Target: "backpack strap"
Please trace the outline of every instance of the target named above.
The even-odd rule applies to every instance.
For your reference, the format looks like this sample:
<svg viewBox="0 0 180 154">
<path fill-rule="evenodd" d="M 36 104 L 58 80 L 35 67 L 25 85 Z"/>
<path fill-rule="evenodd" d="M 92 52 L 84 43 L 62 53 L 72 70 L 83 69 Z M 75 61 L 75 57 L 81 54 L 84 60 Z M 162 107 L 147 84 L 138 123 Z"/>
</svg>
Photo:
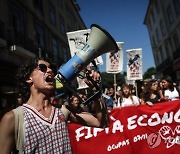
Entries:
<svg viewBox="0 0 180 154">
<path fill-rule="evenodd" d="M 11 110 L 14 112 L 15 118 L 15 137 L 16 149 L 20 152 L 18 153 L 22 153 L 23 146 L 24 140 L 24 123 L 23 110 L 21 106 L 18 107 L 18 108 Z"/>
</svg>

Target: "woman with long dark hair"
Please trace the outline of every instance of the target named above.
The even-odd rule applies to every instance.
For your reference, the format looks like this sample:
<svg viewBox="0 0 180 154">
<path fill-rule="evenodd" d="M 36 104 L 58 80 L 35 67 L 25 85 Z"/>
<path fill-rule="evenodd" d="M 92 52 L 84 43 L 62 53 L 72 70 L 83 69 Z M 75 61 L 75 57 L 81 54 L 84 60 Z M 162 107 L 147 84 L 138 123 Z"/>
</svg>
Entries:
<svg viewBox="0 0 180 154">
<path fill-rule="evenodd" d="M 146 104 L 150 106 L 152 106 L 152 105 L 161 101 L 162 101 L 163 98 L 162 91 L 160 88 L 159 90 L 158 83 L 156 80 L 150 80 L 149 82 L 148 80 L 146 87 L 145 86 L 145 91 L 142 96 L 141 100 L 141 104 Z"/>
<path fill-rule="evenodd" d="M 179 94 L 175 86 L 174 85 L 173 81 L 172 81 L 171 77 L 167 76 L 168 77 L 164 77 L 160 80 L 162 81 L 163 89 L 164 100 L 168 101 L 169 100 L 175 100 L 179 99 Z"/>
</svg>

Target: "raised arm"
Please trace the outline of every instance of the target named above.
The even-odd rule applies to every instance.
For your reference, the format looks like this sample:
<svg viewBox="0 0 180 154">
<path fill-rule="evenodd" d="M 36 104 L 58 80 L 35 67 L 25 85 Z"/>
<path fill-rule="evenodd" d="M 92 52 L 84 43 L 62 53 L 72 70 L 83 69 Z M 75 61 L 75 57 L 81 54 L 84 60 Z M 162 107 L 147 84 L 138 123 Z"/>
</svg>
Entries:
<svg viewBox="0 0 180 154">
<path fill-rule="evenodd" d="M 0 153 L 3 154 L 10 154 L 15 144 L 14 136 L 15 122 L 15 117 L 13 112 L 11 111 L 7 113 L 6 113 L 1 120 L 0 125 Z"/>
<path fill-rule="evenodd" d="M 99 127 L 103 128 L 108 126 L 109 122 L 108 119 L 107 108 L 105 103 L 104 98 L 101 97 L 101 77 L 99 72 L 90 68 L 87 68 L 86 71 L 87 73 L 85 78 L 84 79 L 84 80 L 89 87 L 92 94 L 94 96 L 92 91 L 97 94 L 90 102 L 92 103 L 93 113 L 93 114 L 86 112 L 78 113 L 69 107 L 67 105 L 68 110 L 71 112 L 69 118 L 70 116 L 71 121 L 77 122 L 83 125 L 98 127 Z"/>
<path fill-rule="evenodd" d="M 95 127 L 99 127 L 104 128 L 108 126 L 109 124 L 109 122 L 107 110 L 106 106 L 103 100 L 99 101 L 97 101 L 95 102 L 94 100 L 93 105 L 94 114 L 89 113 L 87 112 L 77 113 L 71 112 L 69 118 L 70 116 L 70 120 L 81 124 L 83 125 Z"/>
</svg>

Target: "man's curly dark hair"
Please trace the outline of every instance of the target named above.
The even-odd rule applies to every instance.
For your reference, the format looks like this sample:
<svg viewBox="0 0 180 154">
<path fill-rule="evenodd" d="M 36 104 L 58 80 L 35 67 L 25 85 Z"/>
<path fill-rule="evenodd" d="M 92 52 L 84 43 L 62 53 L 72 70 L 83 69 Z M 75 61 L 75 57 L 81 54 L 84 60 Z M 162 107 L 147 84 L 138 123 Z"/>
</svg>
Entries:
<svg viewBox="0 0 180 154">
<path fill-rule="evenodd" d="M 30 87 L 28 83 L 26 82 L 35 68 L 38 66 L 38 62 L 39 60 L 43 60 L 47 62 L 51 65 L 54 65 L 55 66 L 53 62 L 52 63 L 51 59 L 47 58 L 40 57 L 40 58 L 31 59 L 21 66 L 18 71 L 16 76 L 17 84 L 18 89 L 20 94 L 21 94 L 21 97 L 23 101 L 23 103 L 26 103 L 28 100 L 30 96 Z"/>
</svg>

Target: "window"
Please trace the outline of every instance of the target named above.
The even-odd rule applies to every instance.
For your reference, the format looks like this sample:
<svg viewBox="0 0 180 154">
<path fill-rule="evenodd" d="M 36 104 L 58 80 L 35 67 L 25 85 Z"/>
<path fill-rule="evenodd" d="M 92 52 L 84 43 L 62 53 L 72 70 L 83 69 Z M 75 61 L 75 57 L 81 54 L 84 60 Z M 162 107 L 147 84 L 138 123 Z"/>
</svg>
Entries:
<svg viewBox="0 0 180 154">
<path fill-rule="evenodd" d="M 155 16 L 153 10 L 152 10 L 151 14 L 153 22 L 154 24 L 156 21 Z"/>
<path fill-rule="evenodd" d="M 34 0 L 34 7 L 38 9 L 42 14 L 43 12 L 43 5 L 42 0 Z"/>
<path fill-rule="evenodd" d="M 173 4 L 175 9 L 175 11 L 177 15 L 180 14 L 180 4 L 179 0 L 173 0 Z"/>
<path fill-rule="evenodd" d="M 177 33 L 175 33 L 173 37 L 173 39 L 176 49 L 180 46 L 180 44 Z"/>
<path fill-rule="evenodd" d="M 70 18 L 70 10 L 66 4 L 66 14 L 67 18 Z"/>
<path fill-rule="evenodd" d="M 12 34 L 12 38 L 11 38 L 13 42 L 14 43 L 20 46 L 25 47 L 26 45 L 25 39 L 26 41 L 25 34 L 25 20 L 23 11 L 19 8 L 15 6 L 13 6 L 12 11 L 12 22 L 13 28 L 11 32 Z"/>
<path fill-rule="evenodd" d="M 171 8 L 170 5 L 169 5 L 167 9 L 167 14 L 170 25 L 171 24 L 175 21 L 174 20 L 173 13 Z"/>
<path fill-rule="evenodd" d="M 72 29 L 68 24 L 67 28 L 67 32 L 71 32 L 72 30 Z"/>
<path fill-rule="evenodd" d="M 158 1 L 156 1 L 155 6 L 157 14 L 161 13 L 160 12 L 160 7 Z"/>
<path fill-rule="evenodd" d="M 63 8 L 63 0 L 57 0 L 59 5 L 60 5 L 61 8 Z"/>
<path fill-rule="evenodd" d="M 158 29 L 156 29 L 156 35 L 157 41 L 160 41 L 160 38 Z"/>
<path fill-rule="evenodd" d="M 54 25 L 55 25 L 56 22 L 55 11 L 54 7 L 51 5 L 49 5 L 49 11 L 50 23 Z"/>
<path fill-rule="evenodd" d="M 166 43 L 165 46 L 166 53 L 167 57 L 171 57 L 168 45 L 168 43 Z"/>
<path fill-rule="evenodd" d="M 37 23 L 35 27 L 36 37 L 36 42 L 38 43 L 38 47 L 42 50 L 41 51 L 45 49 L 45 35 L 44 28 L 38 24 Z"/>
<path fill-rule="evenodd" d="M 67 62 L 68 60 L 67 50 L 63 45 L 62 49 L 63 53 L 63 58 L 64 62 Z"/>
<path fill-rule="evenodd" d="M 15 6 L 13 6 L 12 13 L 13 27 L 15 31 L 20 33 L 23 34 L 25 33 L 24 18 L 24 14 L 22 10 Z"/>
<path fill-rule="evenodd" d="M 156 42 L 154 34 L 152 37 L 153 45 L 156 46 L 157 45 Z"/>
<path fill-rule="evenodd" d="M 162 62 L 163 61 L 165 60 L 164 54 L 161 46 L 159 49 L 159 50 Z"/>
<path fill-rule="evenodd" d="M 70 12 L 71 16 L 72 22 L 71 26 L 73 30 L 73 31 L 77 30 L 77 25 L 75 16 L 71 13 Z"/>
<path fill-rule="evenodd" d="M 0 21 L 0 38 L 5 38 L 5 24 L 4 23 Z"/>
<path fill-rule="evenodd" d="M 156 57 L 156 59 L 157 65 L 161 64 L 161 62 L 159 52 L 157 52 Z"/>
<path fill-rule="evenodd" d="M 166 33 L 165 26 L 162 20 L 160 22 L 160 26 L 162 35 L 163 37 Z"/>
<path fill-rule="evenodd" d="M 158 64 L 161 64 L 162 62 L 162 57 L 160 51 L 158 51 Z"/>
<path fill-rule="evenodd" d="M 64 19 L 61 17 L 59 17 L 60 25 L 60 31 L 63 35 L 64 34 L 66 33 Z"/>
<path fill-rule="evenodd" d="M 152 30 L 152 26 L 150 18 L 149 20 L 149 26 L 150 30 Z"/>
<path fill-rule="evenodd" d="M 58 46 L 57 39 L 53 37 L 52 38 L 52 49 L 53 55 L 53 59 L 55 63 L 58 63 L 58 55 L 59 57 L 58 52 Z"/>
</svg>

